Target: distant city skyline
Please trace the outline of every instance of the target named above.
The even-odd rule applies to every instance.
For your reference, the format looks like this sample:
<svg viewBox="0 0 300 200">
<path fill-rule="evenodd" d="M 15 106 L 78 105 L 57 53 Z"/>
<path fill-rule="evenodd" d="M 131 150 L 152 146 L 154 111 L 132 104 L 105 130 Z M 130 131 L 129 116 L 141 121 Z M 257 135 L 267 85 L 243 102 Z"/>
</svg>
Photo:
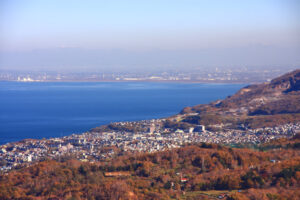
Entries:
<svg viewBox="0 0 300 200">
<path fill-rule="evenodd" d="M 267 0 L 239 1 L 235 0 L 223 1 L 218 0 L 206 1 L 189 0 L 185 1 L 173 0 L 160 1 L 156 0 L 150 1 L 133 0 L 121 1 L 92 1 L 67 0 L 63 1 L 55 0 L 38 1 L 34 0 L 23 1 L 11 0 L 3 0 L 0 4 L 0 69 L 33 70 L 61 70 L 92 71 L 112 69 L 117 70 L 176 68 L 192 69 L 206 67 L 269 66 L 295 68 L 300 67 L 300 3 L 296 0 Z"/>
</svg>

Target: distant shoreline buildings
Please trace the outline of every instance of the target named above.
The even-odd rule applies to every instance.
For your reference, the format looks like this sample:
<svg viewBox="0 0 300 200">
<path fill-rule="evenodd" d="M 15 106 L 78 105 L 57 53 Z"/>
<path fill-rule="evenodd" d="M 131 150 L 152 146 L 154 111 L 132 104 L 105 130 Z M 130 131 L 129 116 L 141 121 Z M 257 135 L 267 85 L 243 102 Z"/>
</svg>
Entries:
<svg viewBox="0 0 300 200">
<path fill-rule="evenodd" d="M 31 82 L 184 82 L 207 83 L 254 83 L 270 81 L 273 78 L 286 72 L 282 70 L 243 70 L 239 69 L 233 70 L 221 70 L 217 68 L 216 70 L 208 70 L 174 71 L 148 72 L 74 72 L 26 72 L 7 70 L 0 70 L 0 81 L 8 81 Z"/>
</svg>

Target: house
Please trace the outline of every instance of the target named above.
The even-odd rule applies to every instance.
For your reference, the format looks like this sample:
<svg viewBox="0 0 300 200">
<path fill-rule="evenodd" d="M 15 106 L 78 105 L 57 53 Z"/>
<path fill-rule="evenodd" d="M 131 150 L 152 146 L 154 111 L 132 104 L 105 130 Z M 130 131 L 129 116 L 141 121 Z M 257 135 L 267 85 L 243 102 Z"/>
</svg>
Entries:
<svg viewBox="0 0 300 200">
<path fill-rule="evenodd" d="M 189 180 L 186 178 L 181 178 L 181 183 L 187 182 Z"/>
<path fill-rule="evenodd" d="M 194 129 L 194 127 L 190 127 L 189 129 L 189 133 L 193 133 Z"/>
<path fill-rule="evenodd" d="M 177 133 L 184 133 L 184 131 L 180 129 L 178 129 L 174 132 Z"/>
<path fill-rule="evenodd" d="M 194 130 L 194 131 L 199 132 L 205 132 L 205 126 L 203 125 L 197 125 Z"/>
</svg>

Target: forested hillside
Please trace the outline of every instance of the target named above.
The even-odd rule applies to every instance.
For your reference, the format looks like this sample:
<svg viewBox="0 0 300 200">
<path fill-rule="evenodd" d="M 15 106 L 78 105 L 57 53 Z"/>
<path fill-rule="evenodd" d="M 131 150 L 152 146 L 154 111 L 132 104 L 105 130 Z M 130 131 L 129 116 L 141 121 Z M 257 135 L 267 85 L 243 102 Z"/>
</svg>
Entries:
<svg viewBox="0 0 300 200">
<path fill-rule="evenodd" d="M 154 153 L 144 153 L 128 154 L 124 153 L 109 161 L 96 163 L 88 163 L 72 160 L 71 156 L 60 162 L 56 161 L 44 161 L 27 168 L 12 171 L 8 174 L 0 176 L 0 199 L 214 199 L 223 195 L 225 199 L 298 199 L 300 195 L 300 140 L 297 136 L 290 140 L 283 139 L 260 146 L 260 150 L 256 150 L 244 148 L 233 148 L 212 144 L 191 145 L 176 149 Z"/>
</svg>

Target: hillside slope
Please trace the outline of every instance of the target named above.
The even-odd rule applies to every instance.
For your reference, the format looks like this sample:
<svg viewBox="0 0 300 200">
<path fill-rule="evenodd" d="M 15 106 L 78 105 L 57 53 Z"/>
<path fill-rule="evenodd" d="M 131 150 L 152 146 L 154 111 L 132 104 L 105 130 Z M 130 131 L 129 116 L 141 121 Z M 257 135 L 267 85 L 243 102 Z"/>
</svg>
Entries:
<svg viewBox="0 0 300 200">
<path fill-rule="evenodd" d="M 207 104 L 198 105 L 191 107 L 187 107 L 182 110 L 180 114 L 181 122 L 195 124 L 201 124 L 208 125 L 224 123 L 222 124 L 231 124 L 231 126 L 236 128 L 242 124 L 254 128 L 262 126 L 268 126 L 277 125 L 281 123 L 300 122 L 300 69 L 294 71 L 274 79 L 268 83 L 246 86 L 233 95 L 228 97 L 222 101 L 218 101 Z M 175 119 L 171 117 L 170 120 Z"/>
<path fill-rule="evenodd" d="M 237 149 L 214 144 L 205 144 L 191 145 L 171 150 L 153 153 L 122 154 L 111 160 L 95 163 L 81 162 L 73 160 L 66 160 L 61 162 L 53 161 L 44 161 L 30 167 L 12 171 L 5 175 L 0 175 L 0 199 L 99 199 L 129 200 L 148 199 L 217 199 L 218 195 L 224 194 L 231 196 L 226 199 L 244 200 L 249 199 L 255 200 L 268 199 L 297 199 L 300 194 L 299 190 L 300 184 L 300 168 L 299 135 L 291 140 L 283 139 L 262 146 L 262 150 L 269 149 L 263 152 L 250 149 Z"/>
</svg>

